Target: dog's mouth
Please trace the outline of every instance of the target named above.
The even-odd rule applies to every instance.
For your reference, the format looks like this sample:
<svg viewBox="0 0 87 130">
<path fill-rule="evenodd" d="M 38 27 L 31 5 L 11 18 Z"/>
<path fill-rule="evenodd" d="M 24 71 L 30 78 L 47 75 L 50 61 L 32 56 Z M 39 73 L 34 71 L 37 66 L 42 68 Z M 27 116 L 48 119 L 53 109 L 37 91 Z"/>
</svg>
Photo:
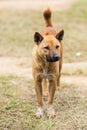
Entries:
<svg viewBox="0 0 87 130">
<path fill-rule="evenodd" d="M 60 60 L 60 57 L 58 56 L 56 56 L 52 58 L 50 56 L 46 56 L 46 60 L 49 62 L 56 62 Z"/>
</svg>

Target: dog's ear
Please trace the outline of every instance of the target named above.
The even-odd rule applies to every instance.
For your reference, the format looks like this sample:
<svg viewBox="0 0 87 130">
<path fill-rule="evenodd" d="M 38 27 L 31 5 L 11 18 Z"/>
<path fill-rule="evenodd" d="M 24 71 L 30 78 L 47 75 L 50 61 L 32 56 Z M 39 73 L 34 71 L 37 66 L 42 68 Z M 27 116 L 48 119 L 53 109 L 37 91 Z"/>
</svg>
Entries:
<svg viewBox="0 0 87 130">
<path fill-rule="evenodd" d="M 59 40 L 61 42 L 62 39 L 63 41 L 64 31 L 65 30 L 61 30 L 56 36 L 57 40 Z"/>
<path fill-rule="evenodd" d="M 43 39 L 43 38 L 40 33 L 36 32 L 35 32 L 34 36 L 34 40 L 37 44 L 38 45 Z"/>
</svg>

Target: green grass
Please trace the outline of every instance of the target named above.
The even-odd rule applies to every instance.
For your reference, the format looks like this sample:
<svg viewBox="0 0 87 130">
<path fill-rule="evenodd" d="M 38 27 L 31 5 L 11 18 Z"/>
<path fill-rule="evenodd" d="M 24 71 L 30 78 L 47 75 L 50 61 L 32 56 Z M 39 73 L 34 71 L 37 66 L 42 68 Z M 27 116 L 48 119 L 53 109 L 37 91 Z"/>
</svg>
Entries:
<svg viewBox="0 0 87 130">
<path fill-rule="evenodd" d="M 40 31 L 44 26 L 44 22 L 41 11 L 34 11 L 30 10 L 20 11 L 2 10 L 0 10 L 0 52 L 0 56 L 7 56 L 26 57 L 30 57 L 32 52 L 32 48 L 34 43 L 33 40 L 33 36 L 35 31 Z M 72 8 L 66 11 L 58 12 L 60 11 L 54 11 L 53 14 L 53 22 L 55 27 L 59 30 L 63 29 L 65 30 L 64 45 L 64 62 L 83 61 L 87 60 L 87 45 L 86 40 L 87 42 L 87 35 L 86 37 L 87 31 L 87 11 L 86 4 L 87 6 L 87 1 L 85 0 L 80 0 L 80 1 L 73 5 Z M 81 52 L 81 56 L 79 57 L 75 56 L 77 52 Z"/>
<path fill-rule="evenodd" d="M 87 97 L 86 90 L 85 92 L 84 90 L 82 94 L 80 90 L 79 92 L 76 85 L 75 87 L 75 84 L 64 83 L 63 81 L 62 86 L 62 87 L 60 91 L 56 93 L 54 101 L 54 104 L 56 112 L 56 116 L 54 119 L 50 119 L 48 118 L 46 112 L 44 116 L 44 117 L 40 119 L 36 119 L 35 117 L 36 107 L 36 97 L 34 89 L 32 80 L 30 80 L 26 78 L 14 76 L 0 76 L 0 130 L 5 130 L 3 129 L 12 130 L 42 130 L 40 129 L 49 130 L 66 130 L 70 129 L 73 130 L 78 129 L 76 130 L 83 129 L 81 128 L 87 129 L 87 116 L 86 112 L 87 104 Z M 45 105 L 45 110 L 47 107 L 47 105 Z"/>
</svg>

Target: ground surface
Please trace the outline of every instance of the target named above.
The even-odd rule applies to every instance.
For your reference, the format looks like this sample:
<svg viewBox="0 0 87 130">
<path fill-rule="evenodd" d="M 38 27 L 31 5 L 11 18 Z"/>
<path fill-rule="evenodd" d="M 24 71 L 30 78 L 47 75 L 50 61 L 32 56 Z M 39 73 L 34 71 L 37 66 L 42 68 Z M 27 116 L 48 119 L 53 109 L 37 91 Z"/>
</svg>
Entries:
<svg viewBox="0 0 87 130">
<path fill-rule="evenodd" d="M 54 105 L 56 112 L 56 117 L 52 119 L 49 119 L 47 116 L 47 97 L 44 98 L 44 111 L 45 109 L 44 117 L 40 119 L 36 119 L 35 117 L 36 107 L 36 96 L 33 85 L 32 80 L 26 77 L 20 77 L 9 75 L 11 76 L 1 76 L 0 79 L 0 104 L 0 130 L 24 130 L 22 129 L 29 130 L 41 130 L 41 128 L 45 130 L 87 130 L 87 92 L 86 77 L 76 76 L 62 77 L 61 82 L 62 87 L 61 87 L 60 91 L 56 92 L 54 100 Z"/>
</svg>

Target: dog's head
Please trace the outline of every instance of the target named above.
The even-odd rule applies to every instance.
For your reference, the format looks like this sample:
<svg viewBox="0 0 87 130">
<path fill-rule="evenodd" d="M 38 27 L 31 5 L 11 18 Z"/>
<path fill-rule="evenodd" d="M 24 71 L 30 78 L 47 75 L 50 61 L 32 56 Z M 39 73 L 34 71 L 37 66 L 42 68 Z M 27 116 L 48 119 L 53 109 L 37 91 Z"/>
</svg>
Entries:
<svg viewBox="0 0 87 130">
<path fill-rule="evenodd" d="M 60 54 L 60 48 L 62 43 L 61 42 L 63 38 L 64 34 L 64 30 L 61 30 L 55 37 L 52 35 L 46 35 L 43 37 L 40 33 L 36 32 L 35 32 L 34 36 L 34 40 L 36 43 L 38 47 L 36 48 L 38 48 L 38 52 L 39 54 L 44 56 L 48 62 L 54 62 L 59 61 L 61 57 Z"/>
</svg>

